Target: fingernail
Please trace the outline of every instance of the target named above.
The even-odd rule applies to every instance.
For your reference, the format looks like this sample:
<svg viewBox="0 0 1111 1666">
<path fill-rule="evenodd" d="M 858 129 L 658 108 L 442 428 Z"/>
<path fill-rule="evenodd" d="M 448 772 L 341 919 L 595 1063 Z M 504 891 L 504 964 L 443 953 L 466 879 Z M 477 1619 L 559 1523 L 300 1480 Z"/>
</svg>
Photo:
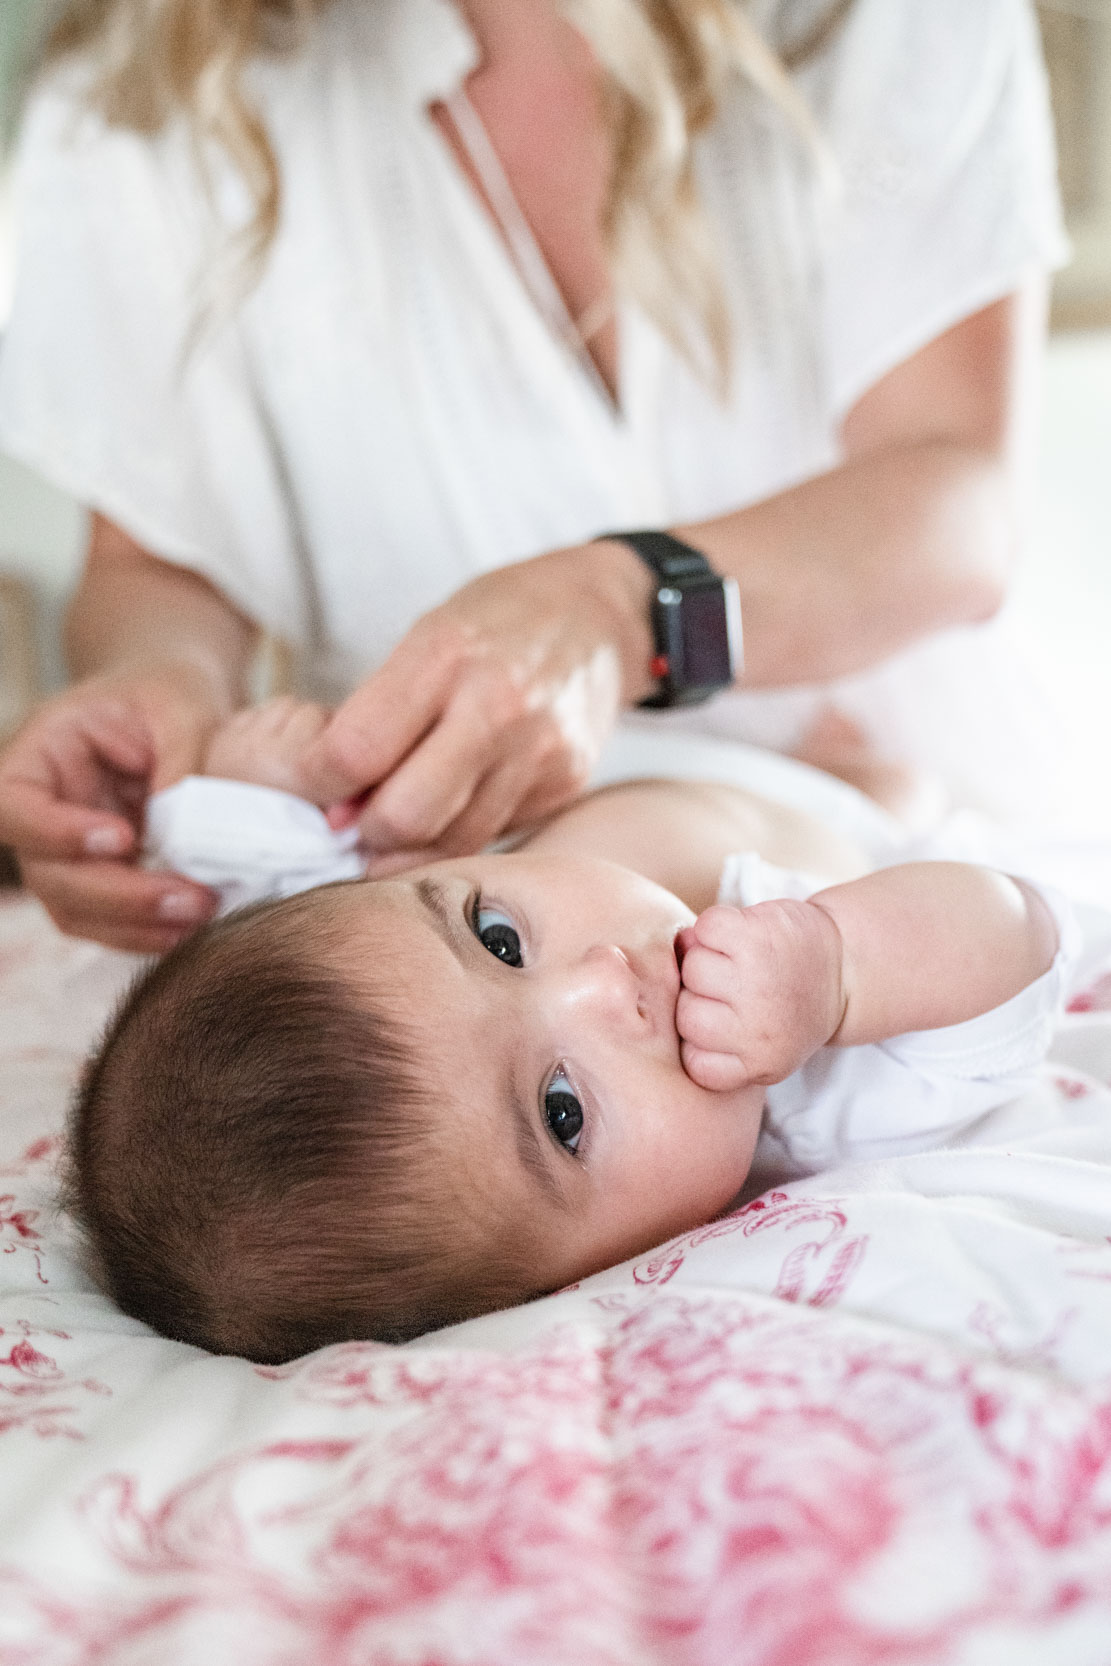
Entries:
<svg viewBox="0 0 1111 1666">
<path fill-rule="evenodd" d="M 129 841 L 125 833 L 117 828 L 102 826 L 89 830 L 84 839 L 84 849 L 87 854 L 95 856 L 120 855 L 127 847 Z"/>
<path fill-rule="evenodd" d="M 193 893 L 166 893 L 159 899 L 157 912 L 160 918 L 168 921 L 181 922 L 200 920 L 208 916 L 210 909 L 205 899 Z"/>
</svg>

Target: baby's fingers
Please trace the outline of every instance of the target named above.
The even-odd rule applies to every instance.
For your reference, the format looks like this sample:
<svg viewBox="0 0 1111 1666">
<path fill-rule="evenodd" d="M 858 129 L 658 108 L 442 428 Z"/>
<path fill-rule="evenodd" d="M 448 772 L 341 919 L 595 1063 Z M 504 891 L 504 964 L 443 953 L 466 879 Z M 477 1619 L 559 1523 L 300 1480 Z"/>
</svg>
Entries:
<svg viewBox="0 0 1111 1666">
<path fill-rule="evenodd" d="M 744 1038 L 743 1028 L 733 1008 L 723 1001 L 698 995 L 684 987 L 680 991 L 676 1005 L 676 1028 L 681 1040 L 708 1051 L 738 1053 Z"/>
<path fill-rule="evenodd" d="M 683 1040 L 681 1044 L 681 1059 L 686 1074 L 699 1086 L 710 1091 L 719 1092 L 737 1091 L 748 1084 L 748 1078 L 740 1060 L 736 1055 L 705 1050 Z"/>
<path fill-rule="evenodd" d="M 681 964 L 682 987 L 696 995 L 723 1002 L 736 1001 L 740 993 L 738 971 L 733 961 L 724 954 L 695 943 L 684 951 Z"/>
</svg>

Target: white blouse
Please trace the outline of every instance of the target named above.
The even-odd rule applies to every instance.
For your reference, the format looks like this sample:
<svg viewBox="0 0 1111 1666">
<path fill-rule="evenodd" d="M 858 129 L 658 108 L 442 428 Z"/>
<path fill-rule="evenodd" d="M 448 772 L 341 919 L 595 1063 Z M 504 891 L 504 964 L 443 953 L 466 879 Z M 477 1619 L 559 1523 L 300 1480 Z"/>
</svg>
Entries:
<svg viewBox="0 0 1111 1666">
<path fill-rule="evenodd" d="M 213 214 L 179 125 L 151 140 L 79 111 L 79 72 L 57 73 L 30 106 L 20 156 L 21 246 L 13 315 L 0 362 L 0 445 L 115 521 L 159 556 L 202 572 L 252 617 L 297 645 L 308 687 L 335 699 L 378 663 L 416 618 L 479 572 L 611 529 L 701 519 L 763 498 L 835 464 L 839 421 L 870 384 L 937 334 L 1059 259 L 1063 249 L 1044 78 L 1027 0 L 858 0 L 832 42 L 798 77 L 830 145 L 841 187 L 831 194 L 787 118 L 742 84 L 698 148 L 700 185 L 716 232 L 739 346 L 733 388 L 724 402 L 698 380 L 637 305 L 619 301 L 619 409 L 611 405 L 538 315 L 498 235 L 428 112 L 476 63 L 475 43 L 450 0 L 334 0 L 298 54 L 257 58 L 250 77 L 283 171 L 283 220 L 260 282 L 237 307 L 201 278 L 246 206 L 241 184 L 224 168 Z M 667 721 L 783 743 L 812 699 L 811 695 L 735 694 Z M 817 0 L 764 0 L 755 8 L 772 39 L 800 34 Z"/>
</svg>

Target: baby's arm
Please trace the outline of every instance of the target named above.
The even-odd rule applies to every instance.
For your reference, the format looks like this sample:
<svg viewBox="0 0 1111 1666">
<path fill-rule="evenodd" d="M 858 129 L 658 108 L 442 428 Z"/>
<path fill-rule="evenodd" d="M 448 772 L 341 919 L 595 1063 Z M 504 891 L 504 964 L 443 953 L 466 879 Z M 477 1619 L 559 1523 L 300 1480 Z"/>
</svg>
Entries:
<svg viewBox="0 0 1111 1666">
<path fill-rule="evenodd" d="M 1057 948 L 1057 930 L 1049 909 L 1034 890 L 998 872 L 962 864 L 929 862 L 889 868 L 815 894 L 808 902 L 775 901 L 744 909 L 712 907 L 681 935 L 682 983 L 676 1015 L 685 1069 L 699 1085 L 720 1090 L 783 1080 L 823 1045 L 861 1045 L 908 1032 L 956 1024 L 998 1007 L 1048 970 Z"/>
<path fill-rule="evenodd" d="M 300 796 L 306 796 L 300 766 L 305 753 L 326 726 L 331 714 L 323 706 L 281 695 L 262 704 L 238 712 L 214 733 L 204 760 L 204 773 L 273 788 Z"/>
</svg>

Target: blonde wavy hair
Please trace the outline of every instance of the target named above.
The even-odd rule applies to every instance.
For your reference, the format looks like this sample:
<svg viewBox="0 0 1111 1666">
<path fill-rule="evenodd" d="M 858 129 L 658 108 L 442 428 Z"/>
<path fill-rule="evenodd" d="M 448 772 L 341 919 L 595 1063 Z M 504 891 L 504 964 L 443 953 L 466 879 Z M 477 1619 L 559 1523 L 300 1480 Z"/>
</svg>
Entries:
<svg viewBox="0 0 1111 1666">
<path fill-rule="evenodd" d="M 853 2 L 833 0 L 806 37 L 775 54 L 757 31 L 740 0 L 558 0 L 565 14 L 589 41 L 604 75 L 604 108 L 612 139 L 614 163 L 604 228 L 616 276 L 686 354 L 717 379 L 727 376 L 731 333 L 713 245 L 695 190 L 692 143 L 713 121 L 726 89 L 739 75 L 786 111 L 803 137 L 817 138 L 788 70 L 825 44 Z M 70 0 L 48 42 L 47 59 L 78 53 L 95 59 L 94 103 L 109 123 L 151 134 L 184 113 L 203 155 L 214 141 L 240 169 L 253 201 L 253 216 L 239 239 L 244 270 L 252 280 L 260 270 L 281 218 L 281 181 L 278 162 L 262 119 L 243 89 L 243 67 L 254 52 L 295 50 L 328 0 Z"/>
</svg>

